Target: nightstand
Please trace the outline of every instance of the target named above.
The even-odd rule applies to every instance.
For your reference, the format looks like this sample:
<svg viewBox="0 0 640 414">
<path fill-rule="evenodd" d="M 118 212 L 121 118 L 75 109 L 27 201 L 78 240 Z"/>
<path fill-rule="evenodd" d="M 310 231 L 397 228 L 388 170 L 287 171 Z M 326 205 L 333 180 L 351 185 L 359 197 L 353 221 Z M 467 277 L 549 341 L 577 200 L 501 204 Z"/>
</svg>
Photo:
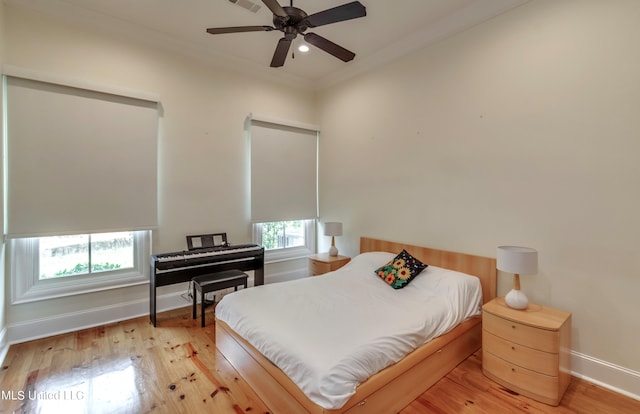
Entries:
<svg viewBox="0 0 640 414">
<path fill-rule="evenodd" d="M 482 362 L 483 372 L 489 378 L 509 389 L 530 398 L 556 407 L 562 398 L 570 381 L 571 313 L 530 303 L 526 310 L 518 310 L 510 308 L 505 304 L 504 299 L 500 297 L 489 302 L 483 306 Z"/>
<path fill-rule="evenodd" d="M 330 256 L 327 252 L 322 254 L 317 254 L 309 257 L 309 263 L 310 273 L 312 276 L 319 275 L 332 271 L 336 270 L 343 266 L 350 261 L 349 257 L 339 255 L 337 256 Z"/>
</svg>

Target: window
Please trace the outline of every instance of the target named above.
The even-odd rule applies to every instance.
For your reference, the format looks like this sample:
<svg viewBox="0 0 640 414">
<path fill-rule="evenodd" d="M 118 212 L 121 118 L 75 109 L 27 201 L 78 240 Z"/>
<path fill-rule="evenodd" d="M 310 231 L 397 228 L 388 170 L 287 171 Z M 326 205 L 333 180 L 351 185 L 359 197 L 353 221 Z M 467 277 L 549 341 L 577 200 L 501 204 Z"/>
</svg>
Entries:
<svg viewBox="0 0 640 414">
<path fill-rule="evenodd" d="M 253 222 L 253 241 L 264 246 L 267 261 L 274 261 L 300 258 L 315 253 L 315 230 L 318 213 L 317 190 L 317 175 L 319 128 L 316 126 L 259 117 L 252 114 L 246 124 L 250 146 L 250 176 L 251 218 Z"/>
<path fill-rule="evenodd" d="M 307 256 L 315 252 L 315 220 L 294 220 L 292 221 L 285 221 L 258 223 L 253 224 L 253 238 L 255 243 L 260 244 L 265 247 L 265 253 L 267 260 L 274 261 L 298 258 Z"/>
<path fill-rule="evenodd" d="M 283 222 L 278 222 L 262 223 L 262 244 L 266 250 L 280 249 L 285 248 L 299 247 L 304 245 L 305 237 L 303 223 L 302 221 L 287 221 Z"/>
<path fill-rule="evenodd" d="M 118 232 L 114 233 L 44 237 L 38 239 L 39 253 L 39 280 L 86 274 L 92 274 L 116 270 L 133 269 L 134 241 L 133 232 Z"/>
<path fill-rule="evenodd" d="M 11 276 L 11 300 L 14 304 L 147 283 L 149 279 L 149 260 L 152 229 L 157 228 L 157 141 L 160 113 L 159 98 L 154 94 L 127 90 L 117 87 L 9 67 L 3 73 L 3 111 L 4 174 L 4 233 L 7 238 L 8 270 Z"/>
<path fill-rule="evenodd" d="M 65 296 L 112 288 L 148 283 L 149 277 L 148 258 L 151 252 L 150 247 L 151 231 L 132 231 L 78 235 L 11 239 L 9 245 L 11 253 L 12 303 L 23 303 L 42 299 Z"/>
</svg>

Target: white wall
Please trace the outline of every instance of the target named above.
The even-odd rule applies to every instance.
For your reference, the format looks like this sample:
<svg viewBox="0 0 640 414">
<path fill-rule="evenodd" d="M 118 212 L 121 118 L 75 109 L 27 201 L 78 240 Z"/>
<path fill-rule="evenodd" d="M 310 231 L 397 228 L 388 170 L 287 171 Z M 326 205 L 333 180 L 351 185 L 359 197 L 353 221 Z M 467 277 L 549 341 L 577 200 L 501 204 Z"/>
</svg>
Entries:
<svg viewBox="0 0 640 414">
<path fill-rule="evenodd" d="M 251 78 L 215 68 L 214 64 L 173 54 L 123 37 L 116 37 L 69 25 L 43 15 L 11 6 L 5 6 L 6 27 L 4 39 L 6 64 L 50 74 L 154 93 L 160 95 L 164 114 L 161 122 L 159 166 L 159 230 L 154 232 L 153 249 L 157 253 L 186 249 L 185 234 L 227 231 L 231 243 L 244 243 L 252 241 L 248 209 L 246 140 L 244 130 L 245 117 L 251 112 L 311 124 L 316 124 L 316 101 L 313 93 Z M 77 329 L 107 315 L 117 318 L 125 318 L 133 312 L 148 313 L 148 285 L 52 300 L 32 304 L 7 306 L 8 323 L 16 338 L 29 334 L 29 330 L 48 329 L 57 323 L 61 329 Z M 179 289 L 159 288 L 161 296 L 184 291 L 182 285 Z M 270 271 L 268 267 L 265 275 L 268 282 Z"/>
<path fill-rule="evenodd" d="M 323 92 L 320 98 L 322 133 L 320 191 L 322 219 L 344 221 L 344 236 L 335 240 L 342 253 L 357 254 L 359 236 L 372 236 L 495 257 L 496 246 L 508 243 L 539 249 L 539 274 L 521 277 L 523 288 L 532 301 L 572 311 L 574 362 L 594 361 L 619 373 L 624 366 L 638 396 L 640 387 L 640 322 L 637 296 L 640 291 L 640 138 L 640 55 L 637 42 L 640 37 L 640 1 L 565 0 L 561 1 L 534 1 L 413 55 Z M 499 293 L 504 294 L 512 285 L 512 275 L 500 274 Z"/>
</svg>

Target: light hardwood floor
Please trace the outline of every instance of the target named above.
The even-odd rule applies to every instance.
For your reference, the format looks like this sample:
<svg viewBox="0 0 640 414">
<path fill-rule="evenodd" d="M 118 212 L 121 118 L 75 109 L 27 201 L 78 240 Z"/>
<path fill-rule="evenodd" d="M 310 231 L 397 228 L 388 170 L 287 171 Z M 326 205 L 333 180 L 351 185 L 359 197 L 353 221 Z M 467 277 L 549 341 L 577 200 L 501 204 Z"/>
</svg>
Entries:
<svg viewBox="0 0 640 414">
<path fill-rule="evenodd" d="M 153 328 L 145 317 L 11 346 L 0 371 L 0 413 L 196 413 L 207 412 L 219 414 L 268 413 L 267 409 L 251 389 L 215 348 L 212 314 L 206 328 L 200 328 L 200 320 L 191 320 L 190 307 L 160 314 L 158 327 Z M 483 376 L 481 370 L 481 352 L 476 352 L 448 375 L 404 409 L 401 414 L 446 413 L 640 413 L 640 402 L 574 378 L 559 407 L 551 407 L 512 393 Z"/>
</svg>

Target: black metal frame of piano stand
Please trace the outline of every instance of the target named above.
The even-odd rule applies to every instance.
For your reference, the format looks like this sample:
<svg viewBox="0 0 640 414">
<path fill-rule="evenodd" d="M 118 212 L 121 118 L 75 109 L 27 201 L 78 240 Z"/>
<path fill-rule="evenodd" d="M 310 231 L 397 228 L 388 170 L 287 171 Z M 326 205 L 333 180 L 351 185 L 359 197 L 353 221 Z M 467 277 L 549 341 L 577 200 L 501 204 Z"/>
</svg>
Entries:
<svg viewBox="0 0 640 414">
<path fill-rule="evenodd" d="M 264 285 L 264 248 L 258 245 L 237 245 L 223 248 L 218 247 L 171 253 L 152 255 L 150 262 L 150 319 L 153 326 L 157 326 L 156 307 L 158 287 L 191 281 L 192 277 L 229 270 L 254 271 L 254 285 Z M 208 252 L 212 255 L 207 256 Z"/>
</svg>

